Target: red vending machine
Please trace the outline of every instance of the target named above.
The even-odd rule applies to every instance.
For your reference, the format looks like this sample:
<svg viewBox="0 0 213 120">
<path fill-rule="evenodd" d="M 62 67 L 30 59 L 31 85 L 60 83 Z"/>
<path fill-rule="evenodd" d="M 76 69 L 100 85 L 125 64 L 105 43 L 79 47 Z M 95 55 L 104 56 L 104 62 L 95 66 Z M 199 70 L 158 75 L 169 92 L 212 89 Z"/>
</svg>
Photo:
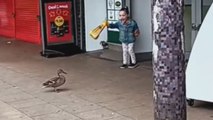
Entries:
<svg viewBox="0 0 213 120">
<path fill-rule="evenodd" d="M 41 53 L 41 55 L 46 57 L 59 56 L 64 56 L 73 54 L 77 52 L 77 53 L 80 52 L 76 49 L 78 49 L 74 44 L 74 40 L 73 29 L 74 31 L 73 24 L 73 7 L 72 9 L 73 4 L 72 0 L 42 0 L 40 1 L 41 7 L 41 20 L 42 24 L 41 28 L 42 32 L 42 43 L 43 49 Z"/>
</svg>

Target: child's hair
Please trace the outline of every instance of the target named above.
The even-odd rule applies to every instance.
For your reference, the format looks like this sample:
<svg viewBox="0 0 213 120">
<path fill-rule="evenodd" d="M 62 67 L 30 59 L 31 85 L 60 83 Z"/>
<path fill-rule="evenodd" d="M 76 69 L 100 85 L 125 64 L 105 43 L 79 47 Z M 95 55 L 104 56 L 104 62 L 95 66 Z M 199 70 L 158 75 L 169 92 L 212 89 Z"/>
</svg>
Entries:
<svg viewBox="0 0 213 120">
<path fill-rule="evenodd" d="M 127 12 L 125 13 L 129 15 L 129 10 L 127 6 L 123 7 L 119 10 L 122 11 Z"/>
</svg>

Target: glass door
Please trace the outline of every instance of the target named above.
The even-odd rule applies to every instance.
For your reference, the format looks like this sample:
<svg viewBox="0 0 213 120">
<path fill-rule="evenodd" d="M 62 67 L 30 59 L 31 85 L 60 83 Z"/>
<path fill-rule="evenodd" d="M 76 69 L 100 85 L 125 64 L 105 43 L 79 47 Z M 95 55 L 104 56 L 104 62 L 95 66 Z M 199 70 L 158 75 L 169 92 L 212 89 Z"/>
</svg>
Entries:
<svg viewBox="0 0 213 120">
<path fill-rule="evenodd" d="M 186 43 L 185 44 L 186 47 L 185 48 L 186 48 L 186 57 L 188 59 L 190 52 L 192 48 L 196 38 L 197 33 L 198 33 L 199 29 L 202 24 L 202 22 L 204 19 L 207 12 L 208 12 L 208 10 L 211 5 L 212 4 L 213 0 L 192 0 L 190 1 L 191 13 L 190 14 L 191 15 L 191 23 L 190 24 L 191 24 L 191 28 L 188 28 L 188 30 L 190 30 L 191 31 L 191 36 L 190 35 L 185 33 L 186 34 Z M 184 13 L 187 14 L 187 12 Z M 190 36 L 190 37 L 187 37 L 187 36 Z M 187 11 L 187 9 L 185 9 Z M 188 27 L 190 27 L 189 25 Z M 185 30 L 187 30 L 187 28 Z M 187 27 L 187 24 L 186 27 Z M 189 12 L 189 11 L 188 11 Z M 188 38 L 188 39 L 187 38 Z M 190 40 L 191 39 L 191 40 Z"/>
</svg>

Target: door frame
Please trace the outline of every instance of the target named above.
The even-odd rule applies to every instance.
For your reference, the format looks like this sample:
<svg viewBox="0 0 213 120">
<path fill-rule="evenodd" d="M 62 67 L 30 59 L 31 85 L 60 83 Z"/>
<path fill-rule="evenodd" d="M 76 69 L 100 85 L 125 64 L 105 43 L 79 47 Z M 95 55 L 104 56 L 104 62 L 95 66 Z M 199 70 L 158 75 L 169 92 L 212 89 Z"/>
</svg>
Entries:
<svg viewBox="0 0 213 120">
<path fill-rule="evenodd" d="M 191 49 L 194 43 L 198 32 L 202 22 L 202 8 L 203 0 L 192 0 L 191 3 L 192 1 L 191 6 L 191 10 L 192 16 L 190 17 L 192 17 L 191 21 L 192 19 L 192 24 L 191 28 L 192 26 L 192 30 L 191 34 L 192 36 L 191 39 L 192 37 L 191 44 Z"/>
</svg>

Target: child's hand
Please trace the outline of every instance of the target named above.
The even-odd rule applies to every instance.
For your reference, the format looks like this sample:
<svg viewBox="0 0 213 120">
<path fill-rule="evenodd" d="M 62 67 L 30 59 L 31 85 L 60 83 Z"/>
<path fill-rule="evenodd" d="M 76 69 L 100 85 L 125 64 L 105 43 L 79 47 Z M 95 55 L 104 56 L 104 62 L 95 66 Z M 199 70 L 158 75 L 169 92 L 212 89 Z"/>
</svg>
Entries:
<svg viewBox="0 0 213 120">
<path fill-rule="evenodd" d="M 109 25 L 109 23 L 106 19 L 103 23 L 104 26 L 108 27 Z"/>
<path fill-rule="evenodd" d="M 134 36 L 137 37 L 140 35 L 140 31 L 139 30 L 135 30 L 134 32 Z"/>
</svg>

